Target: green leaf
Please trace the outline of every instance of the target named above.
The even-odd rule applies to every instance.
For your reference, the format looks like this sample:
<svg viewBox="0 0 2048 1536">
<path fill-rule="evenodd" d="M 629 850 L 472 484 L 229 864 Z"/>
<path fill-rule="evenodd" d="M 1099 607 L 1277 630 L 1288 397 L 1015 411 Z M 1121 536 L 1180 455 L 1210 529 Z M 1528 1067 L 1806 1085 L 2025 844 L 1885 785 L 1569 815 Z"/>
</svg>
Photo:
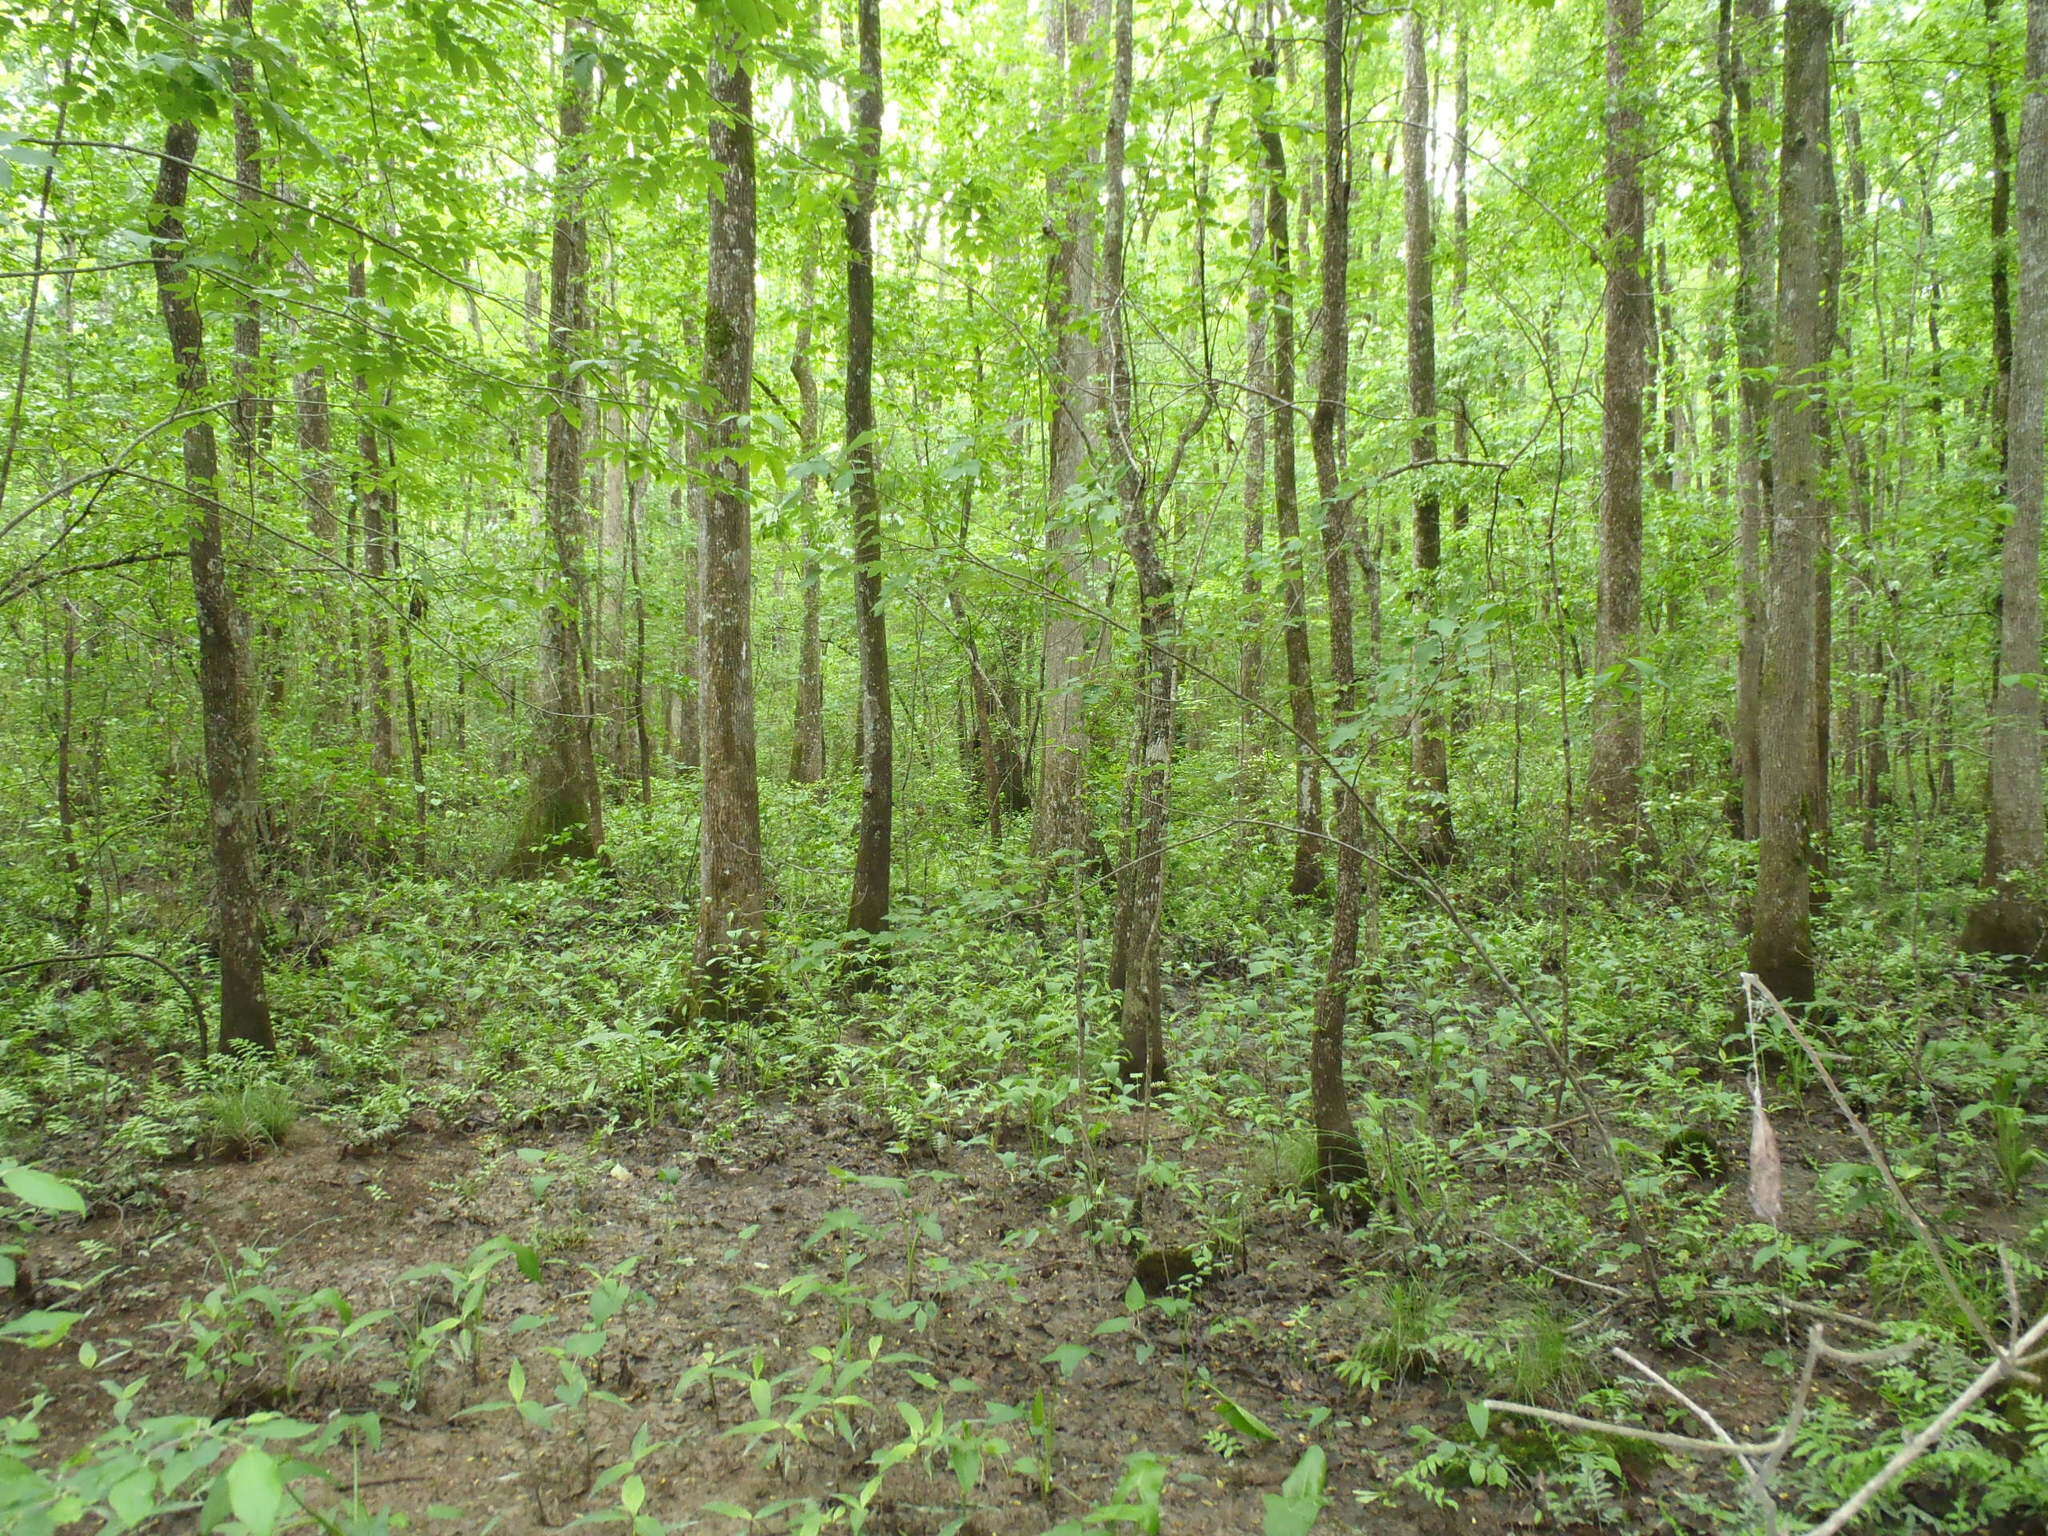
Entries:
<svg viewBox="0 0 2048 1536">
<path fill-rule="evenodd" d="M 1466 1409 L 1468 1419 L 1477 1437 L 1483 1439 L 1487 1436 L 1490 1419 L 1490 1410 L 1484 1399 L 1468 1402 Z"/>
<path fill-rule="evenodd" d="M 265 1451 L 253 1447 L 243 1453 L 229 1469 L 225 1477 L 229 1506 L 235 1518 L 248 1528 L 250 1536 L 270 1536 L 276 1531 L 290 1496 L 278 1460 Z"/>
<path fill-rule="evenodd" d="M 0 1184 L 25 1203 L 48 1213 L 86 1215 L 86 1202 L 76 1188 L 67 1182 L 33 1168 L 18 1164 L 0 1171 Z"/>
<path fill-rule="evenodd" d="M 1305 1536 L 1312 1530 L 1329 1501 L 1326 1493 L 1327 1469 L 1326 1457 L 1319 1446 L 1310 1445 L 1283 1483 L 1281 1493 L 1264 1495 L 1263 1536 Z"/>
<path fill-rule="evenodd" d="M 0 1339 L 14 1339 L 36 1349 L 49 1348 L 61 1342 L 85 1314 L 78 1312 L 37 1309 L 0 1324 Z"/>
<path fill-rule="evenodd" d="M 1063 1378 L 1071 1378 L 1074 1372 L 1091 1353 L 1087 1346 L 1076 1343 L 1067 1343 L 1057 1346 L 1042 1359 L 1042 1363 L 1056 1363 Z"/>
<path fill-rule="evenodd" d="M 1221 1392 L 1211 1387 L 1215 1400 L 1213 1406 L 1215 1411 L 1231 1429 L 1251 1440 L 1271 1442 L 1280 1438 L 1276 1432 L 1255 1415 Z"/>
</svg>

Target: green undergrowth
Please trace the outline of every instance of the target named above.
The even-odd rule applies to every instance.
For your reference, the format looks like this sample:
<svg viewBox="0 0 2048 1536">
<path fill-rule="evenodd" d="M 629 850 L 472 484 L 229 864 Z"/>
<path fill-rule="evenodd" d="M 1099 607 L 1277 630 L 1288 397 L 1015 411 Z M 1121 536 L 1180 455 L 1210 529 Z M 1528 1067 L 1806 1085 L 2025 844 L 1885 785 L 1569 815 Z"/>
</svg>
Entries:
<svg viewBox="0 0 2048 1536">
<path fill-rule="evenodd" d="M 1515 1497 L 1552 1520 L 1750 1530 L 1758 1514 L 1722 1467 L 1671 1476 L 1666 1455 L 1635 1442 L 1476 1410 L 1489 1397 L 1665 1429 L 1684 1417 L 1616 1361 L 1616 1346 L 1696 1360 L 1676 1378 L 1707 1397 L 1735 1365 L 1754 1420 L 1775 1423 L 1793 1390 L 1809 1306 L 1871 1319 L 1882 1338 L 1926 1340 L 1910 1361 L 1821 1384 L 1777 1484 L 1784 1512 L 1823 1513 L 1983 1365 L 1970 1310 L 2000 1326 L 2044 1294 L 2041 1128 L 2048 1050 L 2036 999 L 2001 975 L 1959 963 L 1941 936 L 1961 902 L 1955 886 L 1879 897 L 1889 872 L 1845 849 L 1826 909 L 1828 1014 L 1811 1025 L 1832 1074 L 1942 1246 L 1944 1276 L 1794 1040 L 1737 1012 L 1734 904 L 1748 850 L 1708 837 L 1666 862 L 1686 879 L 1593 890 L 1468 846 L 1476 876 L 1448 878 L 1463 924 L 1397 881 L 1384 893 L 1377 988 L 1350 1020 L 1351 1099 L 1370 1176 L 1363 1205 L 1338 1233 L 1313 1195 L 1305 1062 L 1328 915 L 1270 883 L 1283 860 L 1242 827 L 1179 848 L 1167 921 L 1172 1081 L 1151 1100 L 1174 1133 L 1117 1160 L 1103 1130 L 1138 1107 L 1115 1077 L 1108 899 L 1043 881 L 1017 838 L 999 847 L 942 820 L 907 837 L 884 989 L 849 991 L 836 926 L 850 800 L 774 789 L 767 804 L 778 894 L 770 1008 L 743 1021 L 675 1027 L 689 956 L 691 809 L 664 790 L 651 810 L 619 808 L 609 869 L 508 886 L 469 873 L 298 876 L 272 927 L 276 1058 L 199 1057 L 186 1000 L 147 967 L 114 963 L 10 980 L 0 1017 L 0 1151 L 62 1171 L 99 1207 L 147 1212 L 166 1164 L 195 1157 L 258 1159 L 308 1133 L 357 1149 L 390 1144 L 430 1122 L 496 1137 L 732 1127 L 773 1106 L 830 1102 L 867 1118 L 901 1172 L 888 1223 L 848 1219 L 762 1283 L 808 1343 L 723 1353 L 682 1382 L 769 1465 L 834 1436 L 869 1469 L 855 1484 L 725 1516 L 764 1530 L 858 1529 L 909 1467 L 950 1482 L 964 1523 L 996 1482 L 1056 1480 L 1072 1371 L 1112 1348 L 1165 1375 L 1225 1461 L 1260 1443 L 1261 1421 L 1203 1372 L 1199 1339 L 1254 1327 L 1200 1289 L 1319 1232 L 1342 1257 L 1331 1293 L 1290 1320 L 1306 1428 L 1400 1414 L 1406 1454 L 1339 1469 L 1367 1502 Z M 467 1411 L 500 1413 L 542 1439 L 611 1411 L 601 1367 L 642 1313 L 632 1275 L 580 1276 L 583 1312 L 507 1337 L 482 1302 L 532 1264 L 573 1275 L 575 1243 L 527 1230 L 381 1298 L 281 1289 L 261 1252 L 222 1256 L 218 1285 L 185 1301 L 180 1349 L 224 1405 L 218 1419 L 147 1418 L 128 1363 L 95 1360 L 111 1396 L 102 1437 L 61 1468 L 36 1455 L 39 1409 L 8 1421 L 0 1508 L 114 1521 L 180 1507 L 256 1529 L 394 1529 L 348 1482 L 349 1459 L 446 1379 L 474 1380 Z M 1001 1260 L 903 1279 L 900 1256 L 948 1218 L 943 1171 L 965 1148 L 991 1157 L 1113 1266 L 1158 1253 L 1167 1285 L 1105 1318 L 1075 1318 L 1036 1398 L 1002 1403 L 932 1375 L 918 1339 L 948 1308 L 1001 1283 Z M 2030 1388 L 1990 1395 L 1881 1507 L 1954 1532 L 2048 1512 L 2048 1411 Z M 1784 1220 L 1756 1221 L 1745 1190 L 1752 1070 L 1792 1161 Z M 635 1532 L 670 1529 L 648 1504 L 663 1435 L 653 1429 L 592 1488 L 590 1509 Z M 1144 1529 L 1186 1468 L 1138 1452 L 1078 1529 Z M 1324 1521 L 1337 1473 L 1304 1456 L 1267 1529 Z M 104 940 L 147 948 L 197 979 L 207 961 L 139 923 Z M 1964 862 L 1939 839 L 1922 851 L 1931 869 Z"/>
</svg>

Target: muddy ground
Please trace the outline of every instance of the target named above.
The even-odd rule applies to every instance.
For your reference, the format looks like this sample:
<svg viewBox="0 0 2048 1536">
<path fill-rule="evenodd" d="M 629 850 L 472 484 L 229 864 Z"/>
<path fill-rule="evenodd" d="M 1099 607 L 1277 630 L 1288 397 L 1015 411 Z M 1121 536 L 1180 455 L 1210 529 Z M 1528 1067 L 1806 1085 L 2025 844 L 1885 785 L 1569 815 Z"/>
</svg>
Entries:
<svg viewBox="0 0 2048 1536">
<path fill-rule="evenodd" d="M 1095 1244 L 1055 1208 L 1073 1192 L 1030 1177 L 1030 1148 L 946 1145 L 912 1163 L 889 1151 L 890 1129 L 853 1109 L 753 1107 L 684 1127 L 606 1137 L 445 1126 L 424 1115 L 408 1133 L 370 1150 L 340 1146 L 320 1124 L 298 1125 L 285 1146 L 251 1162 L 196 1161 L 167 1169 L 155 1213 L 102 1216 L 39 1240 L 33 1261 L 50 1304 L 91 1307 L 73 1338 L 99 1352 L 91 1372 L 70 1351 L 9 1351 L 0 1374 L 0 1412 L 49 1393 L 42 1420 L 49 1453 L 74 1450 L 107 1425 L 100 1379 L 148 1374 L 146 1412 L 379 1412 L 384 1444 L 363 1456 L 359 1485 L 369 1503 L 416 1514 L 456 1507 L 455 1528 L 520 1536 L 617 1505 L 617 1489 L 592 1489 L 643 1427 L 665 1445 L 639 1463 L 650 1513 L 717 1534 L 746 1527 L 703 1509 L 716 1500 L 746 1507 L 862 1486 L 875 1450 L 904 1435 L 895 1400 L 973 1418 L 994 1404 L 1051 1406 L 1051 1476 L 1019 1476 L 995 1456 L 967 1507 L 943 1461 L 891 1470 L 869 1528 L 921 1536 L 972 1510 L 971 1533 L 1035 1533 L 1110 1500 L 1131 1452 L 1165 1458 L 1164 1529 L 1201 1535 L 1260 1530 L 1265 1505 L 1311 1439 L 1329 1455 L 1331 1503 L 1319 1529 L 1408 1534 L 1545 1527 L 1530 1489 L 1461 1491 L 1455 1513 L 1409 1498 L 1362 1507 L 1354 1493 L 1380 1489 L 1415 1456 L 1413 1426 L 1463 1423 L 1467 1393 L 1428 1379 L 1358 1399 L 1338 1378 L 1315 1321 L 1360 1255 L 1351 1236 L 1269 1208 L 1175 1319 L 1149 1307 L 1130 1319 L 1131 1251 Z M 392 1309 L 354 1360 L 306 1365 L 288 1394 L 275 1341 L 257 1339 L 258 1362 L 227 1381 L 186 1380 L 180 1307 L 218 1285 L 242 1248 L 276 1250 L 262 1282 L 301 1293 L 332 1285 L 359 1310 Z M 849 1411 L 850 1444 L 821 1412 L 800 1446 L 728 1432 L 756 1415 L 743 1380 L 681 1382 L 695 1364 L 774 1376 L 851 1329 L 855 1358 L 879 1335 L 885 1353 L 913 1355 L 854 1384 L 876 1411 Z M 405 1332 L 451 1315 L 446 1282 L 405 1278 L 418 1265 L 458 1264 L 501 1233 L 533 1245 L 544 1264 L 539 1284 L 502 1262 L 484 1298 L 473 1362 L 445 1349 L 409 1410 L 373 1384 L 395 1378 Z M 552 1346 L 589 1327 L 587 1290 L 633 1259 L 629 1283 L 647 1298 L 621 1313 L 584 1369 L 616 1398 L 537 1430 L 510 1411 L 466 1411 L 505 1398 L 514 1354 L 537 1400 L 553 1392 Z M 1094 1150 L 1111 1187 L 1131 1189 L 1145 1153 L 1145 1121 L 1134 1115 L 1108 1124 Z M 1625 1461 L 1646 1529 L 1672 1480 L 1713 1482 L 1714 1473 Z M 1279 1437 L 1218 1454 L 1216 1392 L 1255 1415 Z M 1143 1217 L 1153 1233 L 1198 1236 L 1201 1216 L 1156 1190 Z M 1753 1378 L 1755 1423 L 1730 1427 L 1765 1429 L 1782 1390 L 1777 1377 L 1725 1360 Z M 1171 1150 L 1183 1162 L 1218 1164 L 1233 1150 L 1182 1142 Z M 1027 1417 L 996 1429 L 1019 1451 L 1041 1438 Z M 877 1321 L 864 1297 L 931 1306 Z M 828 1288 L 805 1299 L 771 1292 L 798 1274 Z M 828 1286 L 843 1278 L 862 1293 L 843 1307 Z M 91 1280 L 81 1304 L 51 1282 Z M 1087 1346 L 1064 1377 L 1056 1349 Z M 907 1180 L 906 1195 L 857 1176 Z"/>
</svg>

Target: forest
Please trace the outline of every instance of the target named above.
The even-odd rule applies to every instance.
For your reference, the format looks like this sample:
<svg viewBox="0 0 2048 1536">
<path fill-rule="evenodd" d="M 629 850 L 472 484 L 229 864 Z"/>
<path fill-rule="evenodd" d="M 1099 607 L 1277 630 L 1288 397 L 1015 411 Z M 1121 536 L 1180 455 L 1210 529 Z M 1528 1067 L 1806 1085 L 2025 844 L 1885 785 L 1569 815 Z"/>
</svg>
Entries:
<svg viewBox="0 0 2048 1536">
<path fill-rule="evenodd" d="M 0 13 L 0 1519 L 6 1532 L 863 1533 L 875 1535 L 2048 1532 L 2048 892 L 2041 547 L 2048 460 L 2048 0 L 175 0 L 15 0 Z"/>
</svg>

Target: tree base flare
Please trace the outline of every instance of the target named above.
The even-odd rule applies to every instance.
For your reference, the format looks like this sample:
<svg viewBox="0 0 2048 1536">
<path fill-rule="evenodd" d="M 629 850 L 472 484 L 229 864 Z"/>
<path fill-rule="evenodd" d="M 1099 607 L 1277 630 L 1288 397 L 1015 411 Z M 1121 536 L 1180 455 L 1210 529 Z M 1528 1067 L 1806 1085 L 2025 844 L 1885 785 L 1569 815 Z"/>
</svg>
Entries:
<svg viewBox="0 0 2048 1536">
<path fill-rule="evenodd" d="M 2002 891 L 1987 896 L 1969 911 L 1958 946 L 1967 953 L 2005 958 L 2016 967 L 2035 971 L 2048 965 L 2048 903 L 2010 891 Z"/>
</svg>

